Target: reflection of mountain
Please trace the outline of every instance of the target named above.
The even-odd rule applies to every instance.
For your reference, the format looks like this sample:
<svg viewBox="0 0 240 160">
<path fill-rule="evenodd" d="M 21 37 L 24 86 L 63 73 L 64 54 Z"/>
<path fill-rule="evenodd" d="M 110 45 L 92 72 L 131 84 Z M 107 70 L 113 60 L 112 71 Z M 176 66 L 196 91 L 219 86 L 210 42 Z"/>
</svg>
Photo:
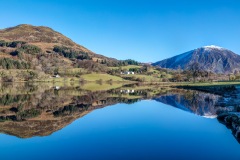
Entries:
<svg viewBox="0 0 240 160">
<path fill-rule="evenodd" d="M 30 85 L 20 84 L 16 86 L 9 85 L 5 86 L 0 86 L 0 132 L 23 138 L 29 138 L 35 136 L 47 136 L 63 128 L 71 123 L 75 120 L 97 109 L 119 103 L 131 104 L 143 99 L 152 99 L 181 109 L 198 115 L 210 118 L 215 117 L 219 108 L 215 107 L 220 98 L 216 95 L 190 90 L 176 89 L 164 88 L 157 86 L 125 86 L 122 88 L 105 91 L 94 91 L 94 92 L 83 90 L 78 87 L 63 87 L 55 89 L 48 86 Z"/>
<path fill-rule="evenodd" d="M 162 103 L 170 105 L 183 110 L 208 118 L 214 118 L 218 115 L 216 114 L 217 110 L 215 106 L 219 98 L 219 96 L 211 94 L 209 94 L 197 91 L 186 91 L 182 90 L 181 92 L 175 93 L 174 92 L 167 95 L 164 95 L 153 99 L 155 100 Z"/>
<path fill-rule="evenodd" d="M 240 144 L 240 115 L 239 113 L 240 109 L 239 105 L 240 91 L 238 87 L 233 91 L 231 86 L 225 86 L 221 87 L 217 87 L 206 87 L 209 89 L 209 93 L 191 90 L 172 90 L 170 94 L 163 95 L 157 98 L 152 98 L 155 100 L 175 107 L 204 117 L 209 118 L 215 118 L 217 117 L 220 122 L 224 124 L 230 129 L 232 130 L 234 136 Z M 219 93 L 219 95 L 210 94 L 211 92 Z"/>
</svg>

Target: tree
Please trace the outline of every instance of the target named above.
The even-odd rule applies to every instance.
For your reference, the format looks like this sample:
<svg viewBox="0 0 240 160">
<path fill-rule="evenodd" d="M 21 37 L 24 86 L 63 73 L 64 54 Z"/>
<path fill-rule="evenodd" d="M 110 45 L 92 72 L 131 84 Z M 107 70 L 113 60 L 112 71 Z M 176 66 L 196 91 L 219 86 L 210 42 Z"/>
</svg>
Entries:
<svg viewBox="0 0 240 160">
<path fill-rule="evenodd" d="M 59 68 L 58 67 L 54 69 L 54 75 L 60 74 L 59 73 Z"/>
<path fill-rule="evenodd" d="M 181 74 L 175 74 L 173 78 L 175 81 L 180 82 L 182 81 L 182 77 Z"/>
<path fill-rule="evenodd" d="M 189 68 L 189 69 L 192 74 L 194 84 L 196 81 L 196 79 L 200 74 L 201 69 L 199 63 L 197 62 L 195 62 L 191 64 Z"/>
<path fill-rule="evenodd" d="M 181 72 L 181 66 L 179 64 L 177 69 L 178 73 L 179 75 Z"/>
</svg>

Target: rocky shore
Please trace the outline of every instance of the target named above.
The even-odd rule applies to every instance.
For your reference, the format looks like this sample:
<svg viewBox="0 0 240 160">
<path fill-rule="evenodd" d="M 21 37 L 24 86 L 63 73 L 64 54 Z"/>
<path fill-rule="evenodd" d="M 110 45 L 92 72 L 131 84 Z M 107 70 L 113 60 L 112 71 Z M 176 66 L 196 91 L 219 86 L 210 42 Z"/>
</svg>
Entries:
<svg viewBox="0 0 240 160">
<path fill-rule="evenodd" d="M 239 143 L 240 143 L 240 112 L 225 112 L 227 113 L 223 113 L 218 116 L 218 120 L 222 123 L 226 125 L 228 128 L 232 130 L 234 136 L 235 136 Z"/>
</svg>

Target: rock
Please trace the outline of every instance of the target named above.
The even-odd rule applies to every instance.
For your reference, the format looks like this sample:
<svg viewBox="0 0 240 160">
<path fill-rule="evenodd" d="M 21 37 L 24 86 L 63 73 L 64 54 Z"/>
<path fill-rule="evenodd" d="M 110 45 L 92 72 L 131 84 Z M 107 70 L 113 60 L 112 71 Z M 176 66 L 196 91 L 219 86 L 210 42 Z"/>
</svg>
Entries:
<svg viewBox="0 0 240 160">
<path fill-rule="evenodd" d="M 219 115 L 218 116 L 218 120 L 223 123 L 233 131 L 234 136 L 238 139 L 240 139 L 240 113 L 238 112 L 227 112 L 223 113 Z"/>
</svg>

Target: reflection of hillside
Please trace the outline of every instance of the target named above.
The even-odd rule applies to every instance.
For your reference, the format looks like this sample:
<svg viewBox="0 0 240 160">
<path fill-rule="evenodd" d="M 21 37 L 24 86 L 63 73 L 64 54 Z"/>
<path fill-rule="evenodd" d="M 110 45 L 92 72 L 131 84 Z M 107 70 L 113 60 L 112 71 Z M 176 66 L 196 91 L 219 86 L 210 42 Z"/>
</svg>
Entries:
<svg viewBox="0 0 240 160">
<path fill-rule="evenodd" d="M 62 87 L 61 89 L 57 90 L 48 87 L 44 88 L 37 88 L 34 86 L 22 87 L 22 95 L 20 90 L 18 90 L 18 94 L 13 93 L 8 90 L 7 94 L 2 93 L 0 96 L 0 132 L 1 132 L 20 137 L 25 138 L 36 136 L 45 136 L 50 134 L 60 129 L 61 129 L 75 120 L 83 116 L 96 109 L 111 105 L 118 103 L 127 103 L 129 104 L 137 102 L 139 99 L 143 99 L 148 97 L 148 91 L 139 90 L 134 93 L 128 94 L 121 94 L 120 89 L 105 91 L 99 91 L 93 92 L 82 90 L 81 88 L 67 87 Z"/>
<path fill-rule="evenodd" d="M 174 90 L 176 91 L 172 91 L 170 94 L 158 97 L 159 98 L 153 98 L 157 101 L 176 107 L 186 111 L 191 112 L 195 114 L 209 118 L 215 118 L 217 115 L 217 109 L 214 105 L 218 102 L 219 96 L 212 94 L 205 93 L 197 91 L 188 90 Z"/>
<path fill-rule="evenodd" d="M 125 86 L 121 88 L 108 90 L 109 91 L 95 91 L 93 92 L 81 89 L 80 87 L 61 87 L 60 89 L 56 89 L 47 86 L 43 87 L 32 85 L 22 85 L 23 86 L 18 86 L 18 91 L 14 93 L 15 89 L 10 89 L 14 86 L 5 86 L 6 92 L 5 94 L 3 88 L 0 92 L 0 131 L 7 134 L 14 135 L 18 137 L 27 138 L 35 136 L 46 136 L 63 128 L 71 123 L 75 120 L 87 114 L 93 110 L 119 103 L 131 104 L 143 99 L 153 99 L 163 103 L 165 103 L 202 116 L 215 116 L 216 110 L 214 106 L 219 96 L 199 92 L 176 89 L 163 88 L 156 86 Z"/>
</svg>

